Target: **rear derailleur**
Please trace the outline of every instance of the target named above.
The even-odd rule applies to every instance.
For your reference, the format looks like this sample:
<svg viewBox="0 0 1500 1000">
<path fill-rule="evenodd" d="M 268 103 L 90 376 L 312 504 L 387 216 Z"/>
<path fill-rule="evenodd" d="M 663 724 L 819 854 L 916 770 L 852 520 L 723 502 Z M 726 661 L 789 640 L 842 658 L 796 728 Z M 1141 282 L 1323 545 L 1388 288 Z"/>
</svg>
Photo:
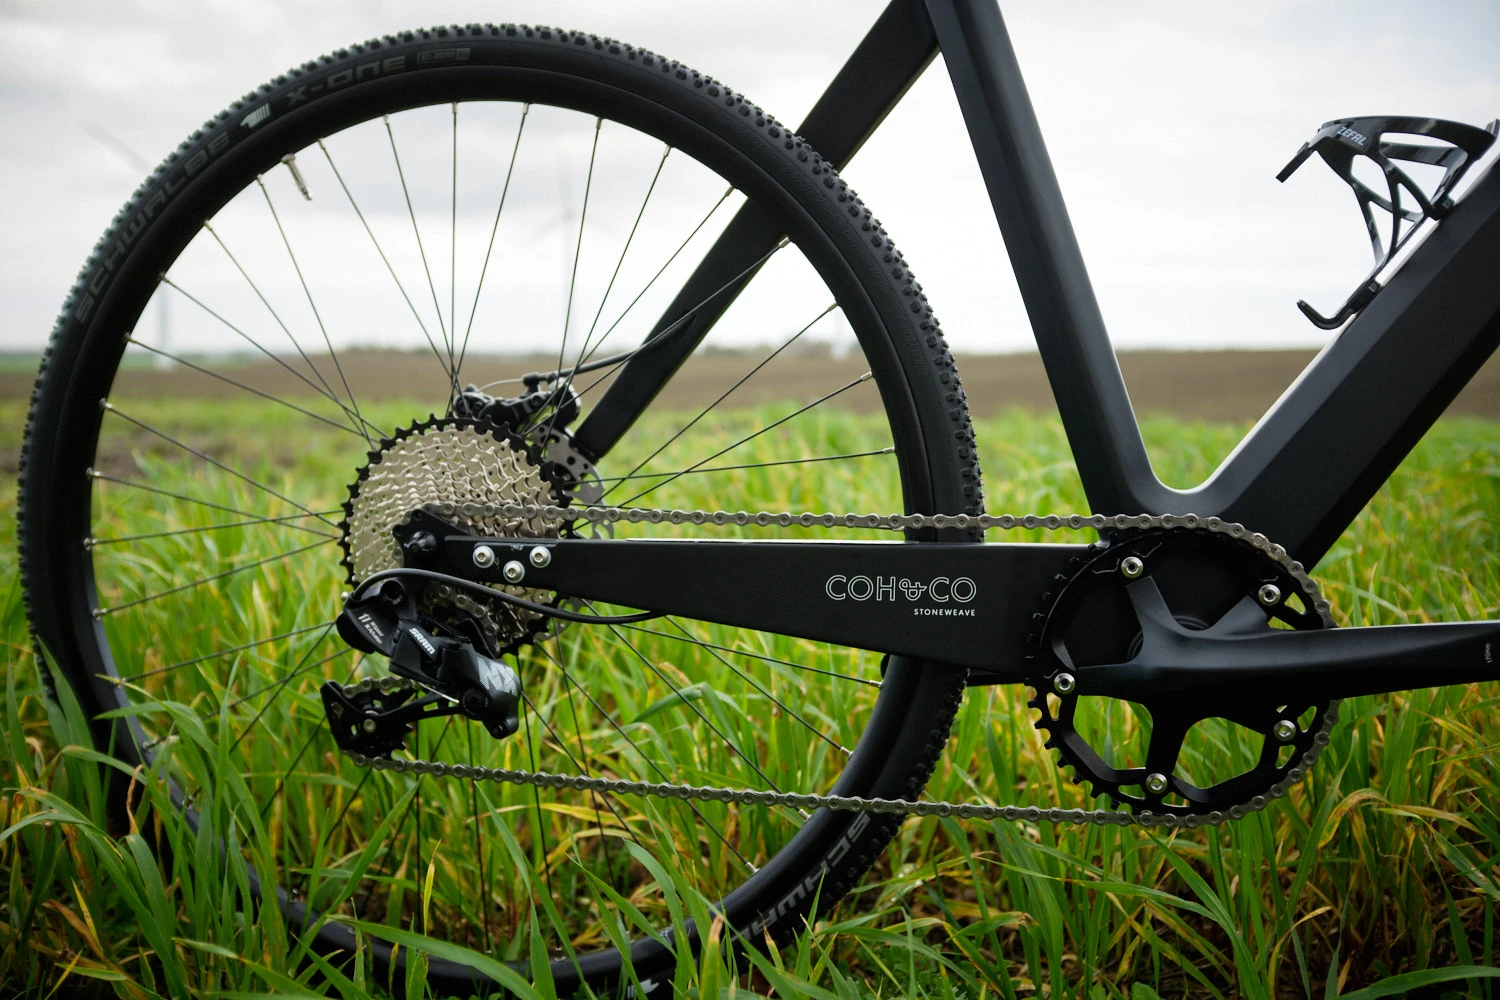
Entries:
<svg viewBox="0 0 1500 1000">
<path fill-rule="evenodd" d="M 434 635 L 435 621 L 418 611 L 415 594 L 397 579 L 385 579 L 348 600 L 336 623 L 339 634 L 350 646 L 369 654 L 379 653 L 389 659 L 392 673 L 414 684 L 358 685 L 350 689 L 330 680 L 322 686 L 321 693 L 330 728 L 341 750 L 369 757 L 386 757 L 404 747 L 405 739 L 423 719 L 459 715 L 481 722 L 492 736 L 501 740 L 519 729 L 520 676 L 505 662 L 480 650 L 488 646 L 477 633 L 471 641 Z"/>
</svg>

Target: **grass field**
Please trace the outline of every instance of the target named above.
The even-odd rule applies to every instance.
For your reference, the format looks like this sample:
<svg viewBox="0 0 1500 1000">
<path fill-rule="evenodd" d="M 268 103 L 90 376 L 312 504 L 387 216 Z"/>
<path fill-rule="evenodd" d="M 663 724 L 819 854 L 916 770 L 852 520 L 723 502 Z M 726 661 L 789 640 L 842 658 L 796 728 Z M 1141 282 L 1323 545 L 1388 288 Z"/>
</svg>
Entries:
<svg viewBox="0 0 1500 1000">
<path fill-rule="evenodd" d="M 474 791 L 394 780 L 366 785 L 322 743 L 282 766 L 321 724 L 316 685 L 347 668 L 305 634 L 138 686 L 142 722 L 169 742 L 161 767 L 200 792 L 204 821 L 195 832 L 170 807 L 154 774 L 132 785 L 129 825 L 109 821 L 99 767 L 76 705 L 45 700 L 25 629 L 10 537 L 13 488 L 6 480 L 3 627 L 7 750 L 0 764 L 0 982 L 23 995 L 88 987 L 129 997 L 334 992 L 350 998 L 386 992 L 362 963 L 332 968 L 286 937 L 276 909 L 250 903 L 245 858 L 298 894 L 419 955 L 483 948 L 488 966 L 557 953 L 559 936 L 582 948 L 652 918 L 713 924 L 703 896 L 734 879 L 734 860 L 683 807 L 620 799 L 602 815 L 599 802 L 492 787 Z M 1346 701 L 1329 753 L 1289 797 L 1237 824 L 1193 832 L 909 819 L 860 889 L 828 917 L 771 955 L 681 957 L 672 996 L 707 996 L 735 990 L 791 996 L 1131 997 L 1493 996 L 1500 958 L 1499 688 L 1482 686 Z M 777 783 L 824 789 L 838 756 L 766 703 L 767 690 L 804 709 L 836 743 L 853 744 L 871 694 L 807 682 L 769 661 L 740 667 L 743 682 L 720 691 L 726 663 L 655 634 L 611 642 L 577 626 L 544 653 L 529 659 L 528 692 L 548 733 L 478 748 L 476 761 L 515 766 L 579 754 L 604 771 L 641 774 L 640 755 L 596 719 L 579 721 L 570 677 L 599 698 L 685 780 L 745 783 L 747 766 L 701 741 L 710 715 L 751 747 Z M 1432 432 L 1314 573 L 1346 625 L 1500 617 L 1500 424 L 1454 418 Z M 277 634 L 327 617 L 337 600 L 337 577 L 322 554 L 319 571 L 242 574 L 108 623 L 112 640 L 153 670 L 247 634 Z M 1020 689 L 976 688 L 965 701 L 927 797 L 1078 809 L 1088 804 L 1042 748 Z M 322 505 L 342 500 L 348 468 L 328 459 L 336 440 L 288 436 L 277 411 L 245 404 L 194 410 L 151 399 L 123 407 Z M 1067 512 L 1087 510 L 1057 419 L 1011 412 L 977 425 L 990 511 Z M 297 532 L 287 526 L 161 537 L 100 554 L 105 602 L 121 606 L 163 587 L 154 567 L 196 565 L 205 576 L 290 547 Z M 813 496 L 797 465 L 737 473 L 732 491 L 748 509 L 888 510 L 892 472 L 876 464 L 823 478 Z M 1165 482 L 1198 482 L 1233 445 L 1244 427 L 1154 418 L 1143 429 Z M 883 425 L 861 413 L 829 412 L 756 442 L 750 459 L 883 448 Z M 119 425 L 100 467 L 172 474 L 237 508 L 246 492 Z M 709 818 L 743 851 L 765 857 L 795 829 L 796 817 L 717 806 Z M 99 533 L 124 538 L 179 528 L 187 512 L 171 503 L 105 504 Z M 760 652 L 871 676 L 874 658 L 785 639 Z M 503 944 L 492 949 L 466 929 L 475 884 L 486 885 L 484 928 Z M 729 440 L 773 411 L 731 411 L 709 432 Z M 426 757 L 477 753 L 445 729 L 417 746 Z M 684 476 L 670 501 L 714 508 L 718 497 Z M 273 688 L 285 728 L 267 726 L 259 694 Z M 410 408 L 392 401 L 372 416 L 391 425 L 409 420 Z M 662 440 L 682 418 L 663 413 L 642 439 Z M 18 436 L 20 407 L 2 404 L 0 426 Z M 407 995 L 422 994 L 423 962 L 408 964 Z M 547 996 L 550 984 L 514 982 L 517 993 Z M 148 838 L 171 846 L 167 859 L 146 850 Z M 214 839 L 237 846 L 220 865 Z M 362 877 L 379 888 L 355 897 Z"/>
</svg>

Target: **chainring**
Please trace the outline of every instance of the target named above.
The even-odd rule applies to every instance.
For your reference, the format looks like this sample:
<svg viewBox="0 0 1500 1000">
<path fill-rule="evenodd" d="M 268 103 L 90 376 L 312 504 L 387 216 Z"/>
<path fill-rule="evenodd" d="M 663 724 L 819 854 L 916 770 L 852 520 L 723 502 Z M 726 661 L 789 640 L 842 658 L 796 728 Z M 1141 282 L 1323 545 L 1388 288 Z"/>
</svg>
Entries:
<svg viewBox="0 0 1500 1000">
<path fill-rule="evenodd" d="M 466 417 L 433 417 L 398 430 L 380 442 L 349 486 L 339 540 L 351 589 L 376 573 L 405 565 L 401 548 L 391 531 L 420 508 L 442 512 L 444 518 L 470 534 L 498 537 L 548 538 L 571 532 L 566 523 L 489 514 L 465 514 L 476 505 L 529 504 L 568 505 L 570 479 L 542 456 L 537 447 L 503 426 Z M 547 628 L 545 615 L 501 601 L 475 598 L 443 584 L 427 584 L 420 602 L 424 612 L 464 633 L 469 622 L 495 656 L 514 652 Z M 499 588 L 530 602 L 555 606 L 560 596 L 550 591 L 506 585 Z"/>
<path fill-rule="evenodd" d="M 1326 743 L 1337 702 L 1307 700 L 1293 691 L 1268 692 L 1263 703 L 1215 704 L 1208 700 L 1155 692 L 1144 682 L 1138 701 L 1152 719 L 1145 764 L 1118 766 L 1109 762 L 1119 751 L 1114 745 L 1096 746 L 1078 728 L 1094 707 L 1080 704 L 1088 696 L 1074 676 L 1082 666 L 1131 662 L 1141 650 L 1141 627 L 1125 587 L 1143 577 L 1156 585 L 1177 623 L 1188 629 L 1229 628 L 1254 631 L 1275 626 L 1300 630 L 1334 625 L 1315 589 L 1245 541 L 1199 529 L 1141 531 L 1097 544 L 1082 558 L 1035 619 L 1041 625 L 1030 637 L 1035 652 L 1027 663 L 1026 682 L 1034 691 L 1028 706 L 1038 714 L 1034 726 L 1046 734 L 1045 747 L 1058 753 L 1057 765 L 1073 771 L 1073 780 L 1135 813 L 1175 816 L 1236 815 L 1282 793 L 1303 774 L 1304 762 Z M 1209 719 L 1224 719 L 1264 738 L 1256 762 L 1240 773 L 1200 785 L 1183 773 L 1182 749 L 1195 725 Z"/>
</svg>

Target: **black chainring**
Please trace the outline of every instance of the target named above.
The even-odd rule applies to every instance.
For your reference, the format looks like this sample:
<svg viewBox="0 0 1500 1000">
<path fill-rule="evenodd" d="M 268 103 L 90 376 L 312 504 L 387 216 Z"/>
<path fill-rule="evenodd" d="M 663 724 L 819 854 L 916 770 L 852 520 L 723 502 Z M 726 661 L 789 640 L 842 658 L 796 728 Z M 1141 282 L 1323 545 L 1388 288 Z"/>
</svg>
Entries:
<svg viewBox="0 0 1500 1000">
<path fill-rule="evenodd" d="M 1332 702 L 1310 701 L 1293 691 L 1268 691 L 1263 699 L 1226 704 L 1201 695 L 1154 693 L 1144 677 L 1151 665 L 1142 662 L 1142 694 L 1135 702 L 1150 714 L 1151 728 L 1145 763 L 1116 767 L 1106 759 L 1112 748 L 1095 747 L 1078 730 L 1080 702 L 1089 693 L 1068 682 L 1082 666 L 1130 662 L 1141 652 L 1141 626 L 1125 587 L 1146 577 L 1157 587 L 1176 621 L 1185 628 L 1255 631 L 1273 628 L 1272 620 L 1289 629 L 1321 628 L 1326 624 L 1314 610 L 1314 599 L 1287 569 L 1243 541 L 1200 529 L 1142 531 L 1099 544 L 1079 559 L 1071 576 L 1036 618 L 1041 626 L 1029 637 L 1034 651 L 1027 664 L 1026 681 L 1035 694 L 1027 704 L 1040 715 L 1033 724 L 1048 735 L 1044 746 L 1058 752 L 1058 766 L 1072 769 L 1074 782 L 1086 782 L 1093 796 L 1107 795 L 1114 804 L 1134 812 L 1185 816 L 1227 813 L 1252 806 L 1297 767 L 1323 730 Z M 1247 770 L 1200 787 L 1182 774 L 1180 758 L 1185 738 L 1195 724 L 1208 719 L 1226 719 L 1264 738 L 1258 758 Z M 1275 601 L 1261 600 L 1262 588 L 1270 586 L 1280 595 Z M 1126 576 L 1131 557 L 1140 561 L 1140 572 Z"/>
</svg>

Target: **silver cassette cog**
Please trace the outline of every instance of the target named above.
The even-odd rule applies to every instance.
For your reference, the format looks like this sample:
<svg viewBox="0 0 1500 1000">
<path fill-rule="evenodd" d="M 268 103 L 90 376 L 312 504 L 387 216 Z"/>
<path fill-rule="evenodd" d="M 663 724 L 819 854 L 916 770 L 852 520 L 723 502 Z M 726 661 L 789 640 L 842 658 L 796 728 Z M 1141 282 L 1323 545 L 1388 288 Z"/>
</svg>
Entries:
<svg viewBox="0 0 1500 1000">
<path fill-rule="evenodd" d="M 434 418 L 411 425 L 382 440 L 349 488 L 341 539 L 351 589 L 374 574 L 405 565 L 392 530 L 407 521 L 414 510 L 423 508 L 471 534 L 495 537 L 556 538 L 560 525 L 537 518 L 529 520 L 463 513 L 466 505 L 567 504 L 562 478 L 540 456 L 536 448 L 504 428 L 461 418 Z M 423 609 L 439 620 L 465 618 L 475 622 L 497 653 L 511 652 L 540 633 L 548 623 L 544 615 L 503 602 L 476 597 L 442 583 L 428 583 L 420 599 Z M 503 584 L 499 589 L 534 603 L 553 605 L 559 600 L 555 592 Z"/>
</svg>

